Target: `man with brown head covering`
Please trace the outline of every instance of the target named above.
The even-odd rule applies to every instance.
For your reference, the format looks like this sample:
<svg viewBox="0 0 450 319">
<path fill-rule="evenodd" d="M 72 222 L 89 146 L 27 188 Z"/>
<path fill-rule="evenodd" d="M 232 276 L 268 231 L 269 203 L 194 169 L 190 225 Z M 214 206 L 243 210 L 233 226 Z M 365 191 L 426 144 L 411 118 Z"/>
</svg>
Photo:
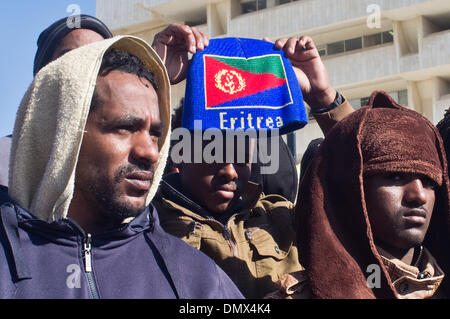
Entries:
<svg viewBox="0 0 450 319">
<path fill-rule="evenodd" d="M 369 106 L 362 108 L 335 125 L 325 139 L 300 188 L 296 219 L 300 261 L 307 270 L 302 275 L 298 287 L 299 297 L 328 298 L 418 298 L 441 297 L 450 295 L 448 279 L 443 275 L 450 270 L 449 233 L 449 186 L 444 147 L 438 132 L 431 123 L 422 116 L 397 104 L 385 92 L 375 92 L 371 97 Z"/>
</svg>

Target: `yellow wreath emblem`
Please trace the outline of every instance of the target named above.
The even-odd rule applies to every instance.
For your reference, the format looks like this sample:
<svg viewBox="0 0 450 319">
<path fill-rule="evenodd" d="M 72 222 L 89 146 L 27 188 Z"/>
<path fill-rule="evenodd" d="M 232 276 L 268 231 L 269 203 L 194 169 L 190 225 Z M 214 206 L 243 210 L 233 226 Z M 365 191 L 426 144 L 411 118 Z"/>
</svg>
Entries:
<svg viewBox="0 0 450 319">
<path fill-rule="evenodd" d="M 239 92 L 245 89 L 246 83 L 242 75 L 237 72 L 233 70 L 228 70 L 222 69 L 224 70 L 219 71 L 215 76 L 216 87 L 222 91 L 231 95 Z"/>
</svg>

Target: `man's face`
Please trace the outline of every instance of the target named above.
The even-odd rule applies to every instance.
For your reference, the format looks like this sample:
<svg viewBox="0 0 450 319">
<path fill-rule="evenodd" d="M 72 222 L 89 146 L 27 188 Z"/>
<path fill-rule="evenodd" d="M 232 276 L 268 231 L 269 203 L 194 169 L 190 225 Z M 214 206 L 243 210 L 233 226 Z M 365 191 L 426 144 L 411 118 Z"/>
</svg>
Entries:
<svg viewBox="0 0 450 319">
<path fill-rule="evenodd" d="M 387 249 L 392 248 L 398 250 L 406 250 L 418 245 L 422 244 L 428 228 L 432 214 L 435 202 L 435 183 L 428 178 L 421 175 L 407 173 L 388 173 L 386 174 L 378 174 L 365 178 L 364 184 L 366 205 L 371 225 L 375 243 L 379 244 Z"/>
<path fill-rule="evenodd" d="M 250 176 L 250 170 L 251 164 L 238 164 L 216 163 L 212 164 L 200 163 L 193 163 L 189 164 L 182 164 L 180 168 L 180 173 L 182 184 L 198 203 L 213 213 L 220 214 L 226 212 L 239 198 L 243 192 Z"/>
<path fill-rule="evenodd" d="M 104 40 L 102 36 L 96 32 L 88 29 L 75 29 L 68 34 L 63 38 L 60 41 L 55 49 L 50 62 L 53 61 L 62 56 L 66 53 L 77 48 L 87 45 L 91 43 Z"/>
<path fill-rule="evenodd" d="M 211 212 L 217 214 L 221 214 L 225 212 L 235 204 L 244 191 L 250 176 L 251 163 L 214 163 L 210 164 L 204 163 L 184 163 L 179 166 L 180 171 L 181 183 L 183 187 L 199 204 L 207 209 Z"/>
<path fill-rule="evenodd" d="M 119 219 L 136 216 L 144 210 L 146 195 L 151 186 L 159 155 L 158 142 L 163 130 L 159 111 L 157 95 L 152 85 L 146 80 L 135 75 L 113 70 L 107 75 L 98 77 L 96 89 L 99 104 L 90 114 L 87 121 L 76 172 L 74 198 L 81 199 L 93 211 L 98 211 Z"/>
</svg>

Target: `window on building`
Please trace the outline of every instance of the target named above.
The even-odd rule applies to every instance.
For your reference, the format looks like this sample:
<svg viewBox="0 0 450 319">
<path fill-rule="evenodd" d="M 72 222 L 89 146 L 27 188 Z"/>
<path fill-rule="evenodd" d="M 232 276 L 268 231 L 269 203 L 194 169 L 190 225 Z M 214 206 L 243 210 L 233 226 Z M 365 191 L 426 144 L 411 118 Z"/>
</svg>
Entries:
<svg viewBox="0 0 450 319">
<path fill-rule="evenodd" d="M 393 30 L 383 32 L 364 36 L 331 43 L 317 46 L 320 56 L 332 55 L 344 52 L 347 52 L 364 48 L 392 42 L 394 41 Z"/>
<path fill-rule="evenodd" d="M 394 41 L 394 34 L 392 30 L 384 32 L 382 34 L 382 41 L 383 45 L 385 43 L 390 43 Z"/>
<path fill-rule="evenodd" d="M 254 12 L 260 10 L 267 8 L 267 0 L 241 0 L 241 10 L 243 14 Z"/>
<path fill-rule="evenodd" d="M 326 47 L 326 45 L 318 45 L 317 48 L 320 56 L 323 56 L 327 54 Z"/>
<path fill-rule="evenodd" d="M 432 16 L 425 16 L 424 18 L 428 19 L 430 23 L 431 23 L 433 27 L 428 33 L 428 34 L 433 33 L 435 33 L 443 31 L 450 30 L 450 14 L 448 13 L 443 13 L 445 14 L 440 14 Z"/>
<path fill-rule="evenodd" d="M 257 0 L 257 10 L 261 10 L 267 8 L 267 0 Z"/>
<path fill-rule="evenodd" d="M 355 110 L 368 105 L 370 100 L 370 96 L 368 96 L 364 97 L 355 99 L 349 100 L 349 102 L 353 107 Z"/>
<path fill-rule="evenodd" d="M 381 33 L 377 33 L 375 34 L 367 35 L 363 37 L 364 45 L 364 47 L 369 47 L 382 44 L 382 35 Z"/>
<path fill-rule="evenodd" d="M 345 52 L 345 42 L 343 41 L 338 41 L 340 42 L 336 42 L 328 44 L 327 45 L 327 54 L 330 55 L 336 54 L 340 53 Z"/>
<path fill-rule="evenodd" d="M 345 51 L 350 51 L 360 49 L 362 48 L 362 39 L 363 38 L 360 37 L 351 39 L 345 41 Z"/>
<path fill-rule="evenodd" d="M 370 100 L 370 97 L 364 97 L 360 99 L 360 106 L 362 107 L 368 105 Z"/>
<path fill-rule="evenodd" d="M 388 92 L 388 93 L 397 103 L 401 105 L 406 106 L 408 105 L 408 91 L 406 90 L 402 90 L 398 91 Z M 349 100 L 349 102 L 355 110 L 360 108 L 369 104 L 370 99 L 369 95 L 365 97 L 359 98 Z"/>
<path fill-rule="evenodd" d="M 298 0 L 240 0 L 241 6 L 241 10 L 242 14 L 244 14 L 249 13 L 268 8 L 268 7 L 272 7 L 285 4 L 296 1 L 300 1 Z"/>
<path fill-rule="evenodd" d="M 406 90 L 401 90 L 403 91 L 398 91 L 398 98 L 397 103 L 401 105 L 406 106 L 408 105 L 408 91 Z"/>
<path fill-rule="evenodd" d="M 276 5 L 280 5 L 292 2 L 292 0 L 276 0 Z"/>
<path fill-rule="evenodd" d="M 244 14 L 256 11 L 257 9 L 257 5 L 256 1 L 248 1 L 246 2 L 242 2 L 241 5 L 242 13 Z"/>
<path fill-rule="evenodd" d="M 388 92 L 388 93 L 397 103 L 401 105 L 406 106 L 408 105 L 408 91 L 406 90 L 398 90 L 400 91 L 396 91 Z"/>
</svg>

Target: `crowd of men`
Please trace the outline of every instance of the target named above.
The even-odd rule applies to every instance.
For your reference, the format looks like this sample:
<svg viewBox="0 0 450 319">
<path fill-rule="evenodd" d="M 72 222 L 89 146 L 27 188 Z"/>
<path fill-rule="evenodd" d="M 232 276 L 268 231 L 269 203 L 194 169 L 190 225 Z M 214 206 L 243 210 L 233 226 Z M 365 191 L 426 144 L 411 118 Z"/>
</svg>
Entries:
<svg viewBox="0 0 450 319">
<path fill-rule="evenodd" d="M 180 126 L 195 134 L 189 120 L 203 116 L 192 104 L 208 81 L 191 72 L 195 65 L 189 57 L 207 49 L 212 41 L 198 29 L 174 23 L 156 35 L 151 46 L 135 36 L 113 36 L 104 23 L 93 17 L 82 14 L 80 28 L 69 28 L 64 17 L 41 33 L 35 58 L 34 79 L 20 104 L 12 136 L 0 139 L 0 298 L 252 298 L 445 298 L 450 295 L 450 284 L 446 274 L 450 273 L 449 179 L 446 156 L 450 151 L 448 132 L 450 113 L 436 127 L 421 115 L 396 103 L 386 92 L 374 91 L 367 106 L 355 111 L 346 99 L 329 84 L 327 72 L 311 37 L 280 39 L 272 43 L 265 37 L 265 45 L 288 59 L 303 99 L 309 106 L 326 138 L 312 141 L 302 161 L 300 182 L 292 156 L 282 138 L 274 136 L 279 165 L 275 174 L 263 175 L 265 163 L 255 155 L 254 141 L 244 143 L 244 157 L 212 162 L 205 159 L 176 162 L 171 156 L 179 139 L 170 136 Z M 171 108 L 170 86 L 187 80 L 186 98 L 176 113 Z M 189 140 L 183 149 L 193 155 L 207 152 L 208 143 L 197 145 Z M 252 67 L 222 58 L 226 62 L 247 70 Z M 269 96 L 261 88 L 261 99 L 280 98 Z M 232 149 L 223 149 L 222 155 L 238 150 L 233 143 Z M 215 86 L 222 85 L 216 75 Z"/>
</svg>

